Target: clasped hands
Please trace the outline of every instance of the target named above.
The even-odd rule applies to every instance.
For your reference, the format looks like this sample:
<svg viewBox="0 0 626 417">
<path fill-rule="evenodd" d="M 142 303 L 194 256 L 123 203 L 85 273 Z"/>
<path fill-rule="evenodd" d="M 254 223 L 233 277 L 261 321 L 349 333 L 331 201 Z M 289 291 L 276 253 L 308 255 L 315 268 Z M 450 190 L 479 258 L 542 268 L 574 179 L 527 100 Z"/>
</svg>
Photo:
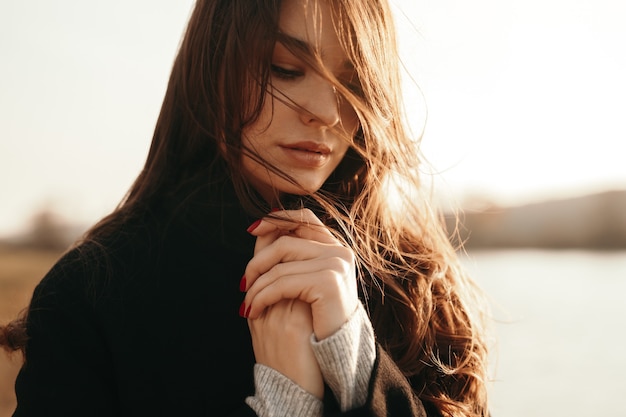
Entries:
<svg viewBox="0 0 626 417">
<path fill-rule="evenodd" d="M 336 332 L 353 314 L 359 302 L 357 289 L 355 267 L 355 256 L 352 250 L 343 245 L 309 209 L 272 212 L 272 217 L 266 217 L 247 230 L 257 238 L 253 257 L 248 264 L 242 282 L 242 290 L 246 291 L 242 312 L 248 319 L 256 362 L 272 368 L 284 375 L 318 398 L 323 398 L 323 378 L 311 347 L 311 333 L 318 340 L 322 340 Z"/>
</svg>

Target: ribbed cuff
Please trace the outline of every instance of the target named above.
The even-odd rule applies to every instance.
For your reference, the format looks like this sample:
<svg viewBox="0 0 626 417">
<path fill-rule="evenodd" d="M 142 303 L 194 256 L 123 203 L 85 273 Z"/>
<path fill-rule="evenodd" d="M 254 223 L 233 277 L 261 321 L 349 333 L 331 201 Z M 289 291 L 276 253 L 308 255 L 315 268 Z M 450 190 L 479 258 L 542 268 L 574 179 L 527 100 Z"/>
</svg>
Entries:
<svg viewBox="0 0 626 417">
<path fill-rule="evenodd" d="M 246 398 L 246 403 L 256 412 L 259 417 L 319 417 L 323 415 L 323 405 L 322 401 L 279 372 L 267 366 L 257 364 L 254 366 L 255 394 L 256 395 Z"/>
<path fill-rule="evenodd" d="M 312 337 L 313 350 L 325 381 L 332 390 L 340 405 L 342 412 L 364 405 L 367 399 L 369 382 L 376 356 L 374 332 L 371 323 L 363 306 L 360 302 L 357 309 L 346 323 L 334 334 L 319 342 Z"/>
</svg>

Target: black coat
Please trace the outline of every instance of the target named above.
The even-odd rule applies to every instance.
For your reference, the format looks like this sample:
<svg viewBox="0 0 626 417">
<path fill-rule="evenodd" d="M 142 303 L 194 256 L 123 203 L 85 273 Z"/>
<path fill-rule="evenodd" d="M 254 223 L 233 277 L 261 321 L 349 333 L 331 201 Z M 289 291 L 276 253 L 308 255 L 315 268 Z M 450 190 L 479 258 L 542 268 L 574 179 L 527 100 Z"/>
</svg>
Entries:
<svg viewBox="0 0 626 417">
<path fill-rule="evenodd" d="M 29 310 L 27 323 L 29 336 L 24 365 L 15 381 L 18 404 L 14 417 L 163 416 L 256 416 L 243 400 L 253 393 L 253 373 L 254 358 L 247 322 L 237 314 L 244 296 L 239 290 L 239 282 L 253 253 L 254 238 L 245 231 L 253 221 L 237 206 L 232 189 L 228 188 L 220 196 L 201 194 L 177 209 L 177 198 L 153 207 L 138 218 L 127 221 L 121 231 L 98 243 L 84 243 L 62 257 L 36 288 Z M 362 408 L 340 414 L 330 391 L 325 397 L 325 415 L 366 416 L 423 416 L 422 404 L 413 396 L 409 384 L 383 350 L 377 345 L 377 356 L 367 404 Z"/>
</svg>

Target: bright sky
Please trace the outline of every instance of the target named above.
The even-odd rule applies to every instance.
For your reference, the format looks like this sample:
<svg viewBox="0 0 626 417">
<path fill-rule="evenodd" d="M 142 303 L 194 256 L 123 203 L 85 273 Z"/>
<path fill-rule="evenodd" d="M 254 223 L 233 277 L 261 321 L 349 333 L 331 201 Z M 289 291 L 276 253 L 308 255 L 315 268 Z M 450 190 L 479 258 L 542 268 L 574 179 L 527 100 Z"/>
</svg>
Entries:
<svg viewBox="0 0 626 417">
<path fill-rule="evenodd" d="M 420 133 L 424 125 L 424 102 L 428 109 L 422 149 L 439 173 L 436 178 L 442 193 L 459 200 L 468 194 L 480 194 L 506 204 L 626 187 L 626 24 L 626 3 L 621 0 L 394 0 L 403 58 L 410 74 L 423 91 L 423 99 L 414 85 L 407 83 L 407 106 L 414 132 Z M 115 0 L 101 1 L 65 0 L 33 0 L 26 2 L 0 0 L 0 238 L 22 229 L 35 211 L 49 204 L 69 220 L 90 224 L 111 210 L 122 197 L 143 165 L 178 43 L 192 5 L 192 0 Z"/>
</svg>

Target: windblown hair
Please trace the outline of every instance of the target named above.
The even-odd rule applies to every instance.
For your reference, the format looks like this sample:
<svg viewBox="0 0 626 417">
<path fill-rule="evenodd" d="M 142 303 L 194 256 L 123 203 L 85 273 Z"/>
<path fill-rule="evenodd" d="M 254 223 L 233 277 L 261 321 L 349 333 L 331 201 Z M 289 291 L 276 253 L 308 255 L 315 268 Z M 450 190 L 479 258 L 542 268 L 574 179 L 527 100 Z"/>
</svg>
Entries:
<svg viewBox="0 0 626 417">
<path fill-rule="evenodd" d="M 414 386 L 418 396 L 445 416 L 488 416 L 487 389 L 488 368 L 487 307 L 478 288 L 462 269 L 454 246 L 439 213 L 433 208 L 429 191 L 421 185 L 419 139 L 410 137 L 404 119 L 400 88 L 400 73 L 393 18 L 386 0 L 309 0 L 306 7 L 314 14 L 316 1 L 330 1 L 333 11 L 333 23 L 343 47 L 354 68 L 355 76 L 348 80 L 337 79 L 322 66 L 320 54 L 303 49 L 280 34 L 279 23 L 281 0 L 197 0 L 175 61 L 146 164 L 122 203 L 89 231 L 84 239 L 93 241 L 124 226 L 125 222 L 157 199 L 173 194 L 187 185 L 216 179 L 203 177 L 209 172 L 231 178 L 240 201 L 249 214 L 261 217 L 267 214 L 267 207 L 252 190 L 242 173 L 241 160 L 244 153 L 295 184 L 294 180 L 241 144 L 245 128 L 257 120 L 266 101 L 279 98 L 272 88 L 270 74 L 272 51 L 277 40 L 335 85 L 341 100 L 348 100 L 358 115 L 360 126 L 355 138 L 346 138 L 351 146 L 343 161 L 319 191 L 306 199 L 326 214 L 324 221 L 357 253 L 360 287 L 375 330 L 376 337 Z M 12 349 L 23 348 L 23 325 L 19 321 L 0 329 L 0 343 Z"/>
</svg>

